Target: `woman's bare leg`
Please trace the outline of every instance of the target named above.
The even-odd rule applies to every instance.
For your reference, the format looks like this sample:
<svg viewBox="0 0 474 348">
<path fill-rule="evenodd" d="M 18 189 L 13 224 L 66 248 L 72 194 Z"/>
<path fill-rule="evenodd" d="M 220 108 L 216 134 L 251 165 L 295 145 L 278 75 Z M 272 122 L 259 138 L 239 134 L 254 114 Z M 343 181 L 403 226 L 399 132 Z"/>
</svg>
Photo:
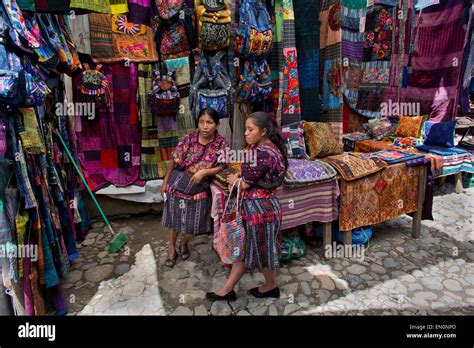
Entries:
<svg viewBox="0 0 474 348">
<path fill-rule="evenodd" d="M 177 232 L 173 229 L 169 229 L 169 235 L 168 254 L 168 259 L 175 259 L 177 254 L 176 251 Z"/>
<path fill-rule="evenodd" d="M 232 266 L 232 269 L 228 278 L 226 282 L 221 289 L 214 293 L 220 296 L 224 296 L 234 289 L 235 286 L 244 274 L 245 272 L 245 263 L 243 262 L 238 262 Z"/>
<path fill-rule="evenodd" d="M 271 290 L 277 287 L 276 282 L 276 272 L 275 270 L 271 270 L 268 268 L 264 268 L 262 272 L 264 276 L 265 280 L 265 284 L 258 288 L 259 292 L 263 293 Z"/>
</svg>

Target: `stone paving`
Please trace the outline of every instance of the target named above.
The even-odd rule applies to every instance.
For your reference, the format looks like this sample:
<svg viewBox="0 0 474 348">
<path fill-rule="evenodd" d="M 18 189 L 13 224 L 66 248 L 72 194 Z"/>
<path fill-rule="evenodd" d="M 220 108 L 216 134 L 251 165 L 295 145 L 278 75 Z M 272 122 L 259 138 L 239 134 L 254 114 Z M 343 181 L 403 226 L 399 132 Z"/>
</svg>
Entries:
<svg viewBox="0 0 474 348">
<path fill-rule="evenodd" d="M 411 238 L 411 217 L 403 216 L 374 227 L 374 234 L 363 259 L 334 258 L 325 260 L 321 245 L 308 245 L 306 256 L 282 265 L 277 280 L 282 292 L 281 299 L 256 299 L 247 294 L 247 290 L 263 283 L 263 276 L 259 273 L 246 273 L 236 288 L 238 299 L 234 302 L 210 302 L 205 299 L 205 292 L 218 289 L 225 281 L 228 271 L 220 264 L 218 255 L 212 250 L 212 239 L 208 236 L 201 236 L 190 242 L 191 256 L 187 261 L 178 260 L 173 269 L 164 266 L 167 249 L 167 233 L 160 224 L 161 215 L 126 218 L 113 222 L 114 228 L 126 232 L 130 238 L 127 246 L 117 254 L 109 255 L 106 251 L 110 238 L 102 223 L 96 223 L 79 250 L 81 256 L 73 265 L 73 270 L 65 281 L 64 288 L 71 301 L 70 315 L 100 314 L 211 315 L 436 315 L 444 314 L 474 315 L 474 232 L 473 227 L 474 205 L 474 188 L 467 189 L 461 194 L 455 194 L 453 184 L 446 184 L 441 188 L 435 187 L 434 221 L 423 221 L 420 239 Z M 144 300 L 149 306 L 134 306 Z"/>
</svg>

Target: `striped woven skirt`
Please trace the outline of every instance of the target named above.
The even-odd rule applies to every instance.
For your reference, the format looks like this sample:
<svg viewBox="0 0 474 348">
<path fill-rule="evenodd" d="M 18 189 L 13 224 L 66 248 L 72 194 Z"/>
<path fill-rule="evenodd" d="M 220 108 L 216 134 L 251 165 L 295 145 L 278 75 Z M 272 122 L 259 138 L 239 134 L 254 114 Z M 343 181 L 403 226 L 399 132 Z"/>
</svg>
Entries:
<svg viewBox="0 0 474 348">
<path fill-rule="evenodd" d="M 246 248 L 245 263 L 247 269 L 257 269 L 261 271 L 265 268 L 272 270 L 278 269 L 280 265 L 279 261 L 281 240 L 280 228 L 281 229 L 282 214 L 278 198 L 270 198 L 268 199 L 244 199 L 242 206 L 242 212 L 246 234 Z"/>
<path fill-rule="evenodd" d="M 186 173 L 174 170 L 170 176 L 168 183 L 168 190 L 167 194 L 168 198 L 165 203 L 162 218 L 162 223 L 165 227 L 170 228 L 179 233 L 198 235 L 203 234 L 209 234 L 213 232 L 210 213 L 211 209 L 211 201 L 209 189 L 210 185 L 207 181 L 200 184 L 194 183 L 190 180 L 190 176 Z"/>
</svg>

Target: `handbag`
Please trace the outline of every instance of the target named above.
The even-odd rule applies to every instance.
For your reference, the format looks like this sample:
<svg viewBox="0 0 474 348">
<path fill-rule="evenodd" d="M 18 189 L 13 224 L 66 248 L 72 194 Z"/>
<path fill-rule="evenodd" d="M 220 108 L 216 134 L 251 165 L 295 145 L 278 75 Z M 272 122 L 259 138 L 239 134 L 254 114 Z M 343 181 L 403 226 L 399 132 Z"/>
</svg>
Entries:
<svg viewBox="0 0 474 348">
<path fill-rule="evenodd" d="M 225 205 L 219 229 L 214 237 L 214 248 L 219 255 L 223 264 L 234 264 L 244 259 L 246 242 L 246 235 L 242 217 L 241 214 L 241 207 L 239 204 L 241 179 L 238 179 L 231 188 L 229 196 Z M 237 183 L 237 195 L 236 200 L 228 213 L 227 210 L 234 188 Z"/>
</svg>

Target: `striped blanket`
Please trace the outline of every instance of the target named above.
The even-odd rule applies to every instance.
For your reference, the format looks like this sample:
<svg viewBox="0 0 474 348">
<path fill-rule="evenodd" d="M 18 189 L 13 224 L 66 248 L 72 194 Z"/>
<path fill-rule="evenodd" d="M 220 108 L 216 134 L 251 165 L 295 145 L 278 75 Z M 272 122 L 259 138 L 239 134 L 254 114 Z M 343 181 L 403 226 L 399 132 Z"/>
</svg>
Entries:
<svg viewBox="0 0 474 348">
<path fill-rule="evenodd" d="M 280 202 L 283 218 L 281 229 L 290 229 L 300 225 L 315 221 L 324 222 L 330 222 L 336 220 L 338 216 L 337 200 L 339 196 L 339 187 L 336 179 L 322 183 L 298 188 L 290 188 L 282 186 L 277 189 L 276 195 Z M 211 185 L 212 200 L 211 216 L 214 220 L 215 228 L 219 228 L 220 218 L 222 215 L 226 197 L 223 191 L 214 185 Z"/>
</svg>

